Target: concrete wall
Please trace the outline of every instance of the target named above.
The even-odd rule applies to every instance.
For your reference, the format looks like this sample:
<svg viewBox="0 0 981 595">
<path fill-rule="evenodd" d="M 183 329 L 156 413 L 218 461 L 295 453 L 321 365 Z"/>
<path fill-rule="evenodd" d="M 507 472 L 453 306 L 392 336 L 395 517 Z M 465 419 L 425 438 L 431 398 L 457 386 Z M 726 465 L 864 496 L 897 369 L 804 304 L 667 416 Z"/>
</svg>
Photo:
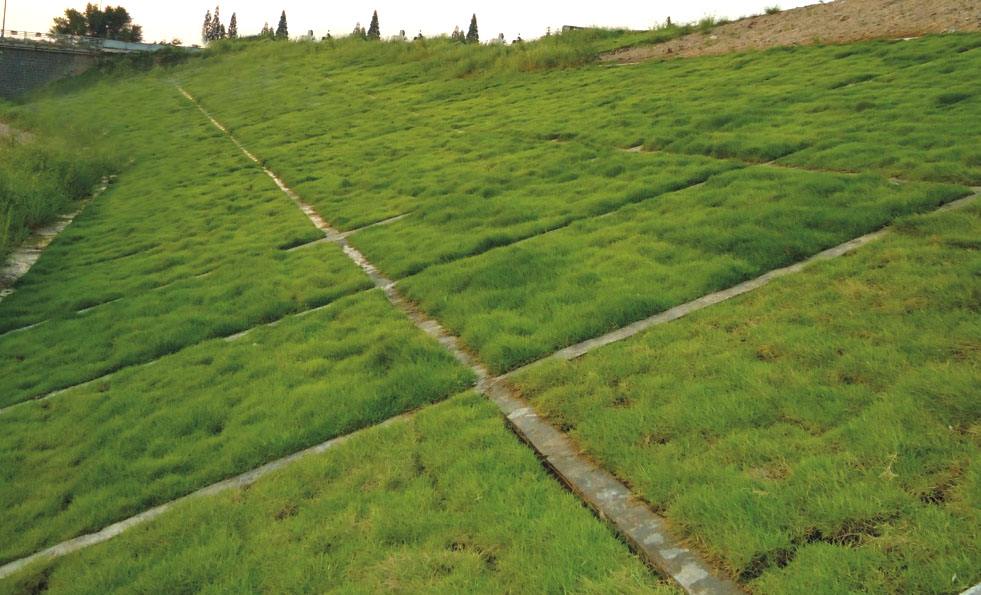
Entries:
<svg viewBox="0 0 981 595">
<path fill-rule="evenodd" d="M 29 91 L 39 88 L 53 81 L 71 76 L 78 75 L 96 64 L 97 58 L 95 54 L 79 50 L 48 48 L 18 43 L 0 43 L 0 97 L 7 99 L 14 99 Z"/>
</svg>

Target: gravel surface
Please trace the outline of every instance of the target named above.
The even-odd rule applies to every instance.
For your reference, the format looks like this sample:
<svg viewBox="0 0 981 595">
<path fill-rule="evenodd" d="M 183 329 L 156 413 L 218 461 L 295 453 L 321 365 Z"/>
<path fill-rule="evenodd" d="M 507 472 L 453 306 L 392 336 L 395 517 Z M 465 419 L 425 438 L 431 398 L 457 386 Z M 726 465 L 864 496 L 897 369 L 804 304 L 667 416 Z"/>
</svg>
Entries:
<svg viewBox="0 0 981 595">
<path fill-rule="evenodd" d="M 899 38 L 916 37 L 932 33 L 981 30 L 981 0 L 837 0 L 832 2 L 783 11 L 775 14 L 751 17 L 716 28 L 709 34 L 698 33 L 661 44 L 623 50 L 602 56 L 604 60 L 632 62 L 669 57 L 682 57 L 761 49 L 773 46 L 804 45 L 819 43 L 843 43 L 876 38 Z"/>
</svg>

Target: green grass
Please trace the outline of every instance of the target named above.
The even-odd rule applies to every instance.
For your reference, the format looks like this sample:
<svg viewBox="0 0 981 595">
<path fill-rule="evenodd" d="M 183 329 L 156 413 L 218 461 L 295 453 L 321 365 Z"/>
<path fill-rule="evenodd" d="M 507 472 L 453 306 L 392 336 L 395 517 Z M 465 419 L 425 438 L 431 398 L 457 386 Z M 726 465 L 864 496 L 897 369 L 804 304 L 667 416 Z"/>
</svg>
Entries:
<svg viewBox="0 0 981 595">
<path fill-rule="evenodd" d="M 52 127 L 59 117 L 79 117 L 93 110 L 105 113 L 102 132 L 133 160 L 116 182 L 49 246 L 31 272 L 18 283 L 16 293 L 5 299 L 0 309 L 0 332 L 59 316 L 73 316 L 76 310 L 149 290 L 216 269 L 226 261 L 253 255 L 266 260 L 281 249 L 323 236 L 260 169 L 252 163 L 168 83 L 150 75 L 121 81 L 111 79 L 82 92 L 64 96 L 53 96 L 18 108 L 21 116 Z M 117 105 L 122 106 L 116 114 L 109 109 Z"/>
<path fill-rule="evenodd" d="M 445 398 L 472 383 L 471 374 L 390 306 L 333 244 L 283 250 L 322 237 L 293 203 L 172 85 L 178 81 L 335 227 L 348 231 L 404 213 L 398 222 L 356 232 L 350 240 L 428 312 L 454 331 L 495 371 L 499 372 L 949 201 L 981 181 L 977 79 L 981 73 L 981 34 L 773 50 L 618 67 L 597 61 L 598 52 L 673 38 L 695 25 L 644 32 L 586 31 L 508 47 L 422 43 L 225 43 L 184 65 L 147 73 L 95 72 L 18 106 L 0 105 L 0 116 L 46 139 L 69 138 L 68 147 L 108 147 L 127 158 L 115 183 L 58 237 L 0 310 L 0 402 L 9 403 L 124 367 L 111 377 L 0 416 L 0 560 L 14 559 L 323 440 Z M 883 244 L 572 363 L 548 363 L 519 379 L 522 389 L 593 455 L 668 516 L 677 532 L 758 591 L 952 591 L 978 579 L 977 424 L 977 216 L 915 217 Z M 83 590 L 362 589 L 610 592 L 655 586 L 600 525 L 563 493 L 483 406 L 466 397 L 350 447 L 284 471 L 248 491 L 193 503 L 119 539 L 3 585 Z M 234 343 L 211 339 L 327 302 L 324 310 L 255 330 Z M 860 172 L 853 175 L 747 167 L 772 160 L 813 169 Z M 637 144 L 657 152 L 623 153 Z"/>
<path fill-rule="evenodd" d="M 981 410 L 979 406 L 981 326 L 977 317 L 981 208 L 906 219 L 895 233 L 842 259 L 817 265 L 773 285 L 570 362 L 548 361 L 519 375 L 513 382 L 554 423 L 568 429 L 581 446 L 666 516 L 677 531 L 758 592 L 958 592 L 981 580 L 981 499 Z"/>
<path fill-rule="evenodd" d="M 99 377 L 127 366 L 144 363 L 208 339 L 227 336 L 296 312 L 323 305 L 345 295 L 372 287 L 370 280 L 333 244 L 318 244 L 293 252 L 277 252 L 264 257 L 246 257 L 239 260 L 229 260 L 207 277 L 182 280 L 160 290 L 129 296 L 82 313 L 58 318 L 36 327 L 0 336 L 0 375 L 13 379 L 0 387 L 0 407 Z M 52 360 L 60 365 L 52 368 Z"/>
<path fill-rule="evenodd" d="M 431 265 L 473 255 L 566 225 L 574 221 L 608 213 L 621 207 L 704 181 L 711 175 L 736 167 L 736 163 L 695 157 L 654 154 L 639 156 L 625 154 L 615 149 L 596 150 L 570 143 L 540 143 L 527 150 L 480 160 L 472 170 L 465 185 L 442 192 L 434 183 L 434 192 L 425 202 L 414 207 L 409 217 L 394 223 L 369 229 L 352 236 L 351 242 L 384 271 L 397 278 L 416 273 Z M 413 183 L 426 184 L 425 176 L 412 176 Z"/>
<path fill-rule="evenodd" d="M 494 372 L 501 372 L 561 348 L 793 262 L 854 237 L 879 229 L 902 214 L 931 209 L 967 192 L 962 187 L 921 184 L 898 185 L 873 175 L 824 174 L 756 167 L 729 172 L 710 179 L 705 185 L 662 196 L 625 208 L 608 217 L 584 220 L 560 231 L 444 265 L 434 266 L 399 283 L 401 290 L 454 331 Z"/>
<path fill-rule="evenodd" d="M 0 333 L 45 321 L 43 325 L 19 332 L 0 334 L 0 375 L 12 380 L 0 384 L 0 407 L 94 378 L 125 366 L 145 362 L 209 338 L 228 335 L 372 286 L 368 278 L 333 245 L 319 245 L 288 253 L 283 248 L 324 237 L 272 182 L 168 83 L 149 78 L 96 86 L 97 96 L 59 96 L 20 108 L 43 123 L 52 110 L 92 109 L 111 102 L 141 100 L 144 111 L 139 118 L 126 112 L 108 123 L 121 128 L 107 133 L 134 156 L 135 163 L 50 246 L 0 309 Z M 98 309 L 78 314 L 79 310 L 102 304 Z"/>
<path fill-rule="evenodd" d="M 129 368 L 113 376 L 44 401 L 26 404 L 0 417 L 0 562 L 14 559 L 136 513 L 229 476 L 325 440 L 383 420 L 465 389 L 474 380 L 471 372 L 389 305 L 379 290 L 348 297 L 308 316 L 288 318 L 277 326 L 260 328 L 235 341 L 213 340 L 163 358 L 152 366 Z"/>
<path fill-rule="evenodd" d="M 97 593 L 132 591 L 264 591 L 397 592 L 497 592 L 673 593 L 677 590 L 658 580 L 591 514 L 544 472 L 537 460 L 505 427 L 492 404 L 466 393 L 391 426 L 373 430 L 331 450 L 274 473 L 248 489 L 185 503 L 169 514 L 112 540 L 50 563 L 35 565 L 4 583 L 4 593 L 31 593 L 41 584 L 49 592 Z"/>
<path fill-rule="evenodd" d="M 600 65 L 530 72 L 492 69 L 457 78 L 443 71 L 456 49 L 413 50 L 412 44 L 356 44 L 357 53 L 323 44 L 273 44 L 246 46 L 181 70 L 177 77 L 291 185 L 323 209 L 325 216 L 343 226 L 356 213 L 370 213 L 383 202 L 414 196 L 412 180 L 405 172 L 427 169 L 448 157 L 432 148 L 442 142 L 487 147 L 485 136 L 513 135 L 521 141 L 571 138 L 595 147 L 645 145 L 649 148 L 754 161 L 783 160 L 810 167 L 868 171 L 934 181 L 981 183 L 981 154 L 969 139 L 980 130 L 975 114 L 981 97 L 967 83 L 981 67 L 981 34 L 932 36 L 910 41 L 875 41 L 843 46 L 785 48 L 688 60 L 654 61 L 623 68 Z M 479 160 L 458 159 L 456 165 L 439 169 L 447 185 L 464 186 Z M 215 77 L 212 68 L 241 73 L 249 82 L 242 85 L 237 77 Z M 378 220 L 410 209 L 396 209 L 378 213 Z M 509 143 L 501 143 L 497 154 L 509 153 Z M 484 158 L 494 153 L 491 148 L 477 154 Z M 949 104 L 951 93 L 964 98 Z M 486 50 L 466 45 L 468 53 Z M 963 130 L 952 138 L 945 130 Z M 847 87 L 857 77 L 866 81 Z"/>
<path fill-rule="evenodd" d="M 77 200 L 89 196 L 101 178 L 115 171 L 120 160 L 103 148 L 84 147 L 73 143 L 75 139 L 43 137 L 24 142 L 13 136 L 0 139 L 0 262 L 5 261 L 9 253 L 28 237 L 32 229 L 51 222 L 59 215 L 71 210 Z"/>
</svg>

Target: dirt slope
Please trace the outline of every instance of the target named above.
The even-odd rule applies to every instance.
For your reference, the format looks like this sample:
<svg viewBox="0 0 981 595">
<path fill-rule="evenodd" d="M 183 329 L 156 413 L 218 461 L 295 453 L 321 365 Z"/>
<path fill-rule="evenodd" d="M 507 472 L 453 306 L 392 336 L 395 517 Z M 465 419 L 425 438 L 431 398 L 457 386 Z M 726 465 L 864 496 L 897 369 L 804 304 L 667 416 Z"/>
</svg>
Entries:
<svg viewBox="0 0 981 595">
<path fill-rule="evenodd" d="M 627 49 L 603 56 L 604 60 L 635 62 L 655 58 L 716 54 L 786 45 L 803 45 L 817 43 L 841 43 L 876 38 L 914 37 L 932 33 L 981 30 L 981 0 L 837 0 L 776 13 L 748 18 L 716 28 L 709 34 L 698 33 L 658 45 Z"/>
</svg>

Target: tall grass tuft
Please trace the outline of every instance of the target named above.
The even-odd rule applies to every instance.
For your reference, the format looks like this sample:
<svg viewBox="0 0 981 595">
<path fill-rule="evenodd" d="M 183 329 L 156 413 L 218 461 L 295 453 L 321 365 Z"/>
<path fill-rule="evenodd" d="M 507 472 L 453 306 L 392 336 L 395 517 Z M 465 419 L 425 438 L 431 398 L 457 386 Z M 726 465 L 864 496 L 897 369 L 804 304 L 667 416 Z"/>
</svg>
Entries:
<svg viewBox="0 0 981 595">
<path fill-rule="evenodd" d="M 115 160 L 105 151 L 93 148 L 81 148 L 66 140 L 39 136 L 31 141 L 19 141 L 11 137 L 0 140 L 0 259 L 5 258 L 10 251 L 30 234 L 31 229 L 46 224 L 69 209 L 73 202 L 89 194 L 98 180 L 115 169 Z"/>
</svg>

